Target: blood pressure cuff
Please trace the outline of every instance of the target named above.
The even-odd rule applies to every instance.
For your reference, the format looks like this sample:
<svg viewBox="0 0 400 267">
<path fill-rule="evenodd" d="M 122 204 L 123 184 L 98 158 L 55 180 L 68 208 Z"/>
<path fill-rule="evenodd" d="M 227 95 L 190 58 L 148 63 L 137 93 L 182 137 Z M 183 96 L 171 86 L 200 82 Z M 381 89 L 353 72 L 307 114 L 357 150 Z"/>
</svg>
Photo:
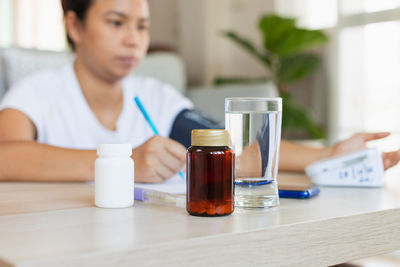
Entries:
<svg viewBox="0 0 400 267">
<path fill-rule="evenodd" d="M 193 129 L 223 129 L 224 127 L 220 124 L 211 119 L 201 112 L 197 110 L 193 110 L 185 109 L 178 114 L 175 119 L 169 137 L 185 146 L 187 148 L 191 146 L 191 133 Z"/>
</svg>

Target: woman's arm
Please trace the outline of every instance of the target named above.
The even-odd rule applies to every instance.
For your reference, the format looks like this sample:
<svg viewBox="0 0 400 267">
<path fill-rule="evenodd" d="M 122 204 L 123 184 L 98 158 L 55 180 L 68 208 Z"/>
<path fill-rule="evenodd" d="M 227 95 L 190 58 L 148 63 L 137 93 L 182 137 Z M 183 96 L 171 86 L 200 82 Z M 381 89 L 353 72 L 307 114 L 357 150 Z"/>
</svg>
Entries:
<svg viewBox="0 0 400 267">
<path fill-rule="evenodd" d="M 304 172 L 305 167 L 310 164 L 318 160 L 329 157 L 331 148 L 315 148 L 297 144 L 282 140 L 281 143 L 280 149 L 279 170 L 283 171 Z"/>
<path fill-rule="evenodd" d="M 94 162 L 96 158 L 96 151 L 65 149 L 38 143 L 34 140 L 37 134 L 35 124 L 23 113 L 14 109 L 6 109 L 0 112 L 0 181 L 86 181 L 93 180 L 94 168 Z"/>
<path fill-rule="evenodd" d="M 89 181 L 94 179 L 94 164 L 96 157 L 96 151 L 92 150 L 86 150 L 66 149 L 38 143 L 35 141 L 36 137 L 36 128 L 32 121 L 23 113 L 17 110 L 11 109 L 6 109 L 0 112 L 0 181 Z M 132 157 L 135 161 L 135 182 L 156 183 L 161 182 L 170 178 L 184 167 L 186 151 L 182 145 L 170 139 L 159 136 L 155 136 L 133 150 Z"/>
<path fill-rule="evenodd" d="M 0 143 L 0 181 L 64 181 L 68 182 L 85 181 L 89 181 L 93 180 L 94 174 L 94 162 L 96 158 L 96 152 L 88 150 L 79 150 L 65 149 L 38 143 L 33 141 L 9 141 Z"/>
<path fill-rule="evenodd" d="M 314 148 L 296 144 L 285 141 L 281 141 L 280 158 L 279 169 L 285 171 L 290 171 L 303 172 L 306 166 L 318 160 L 343 155 L 361 150 L 367 148 L 366 144 L 369 141 L 385 138 L 391 134 L 384 132 L 382 133 L 359 133 L 333 146 L 324 148 Z M 397 165 L 400 160 L 400 150 L 382 154 L 383 162 L 385 170 L 394 166 Z"/>
</svg>

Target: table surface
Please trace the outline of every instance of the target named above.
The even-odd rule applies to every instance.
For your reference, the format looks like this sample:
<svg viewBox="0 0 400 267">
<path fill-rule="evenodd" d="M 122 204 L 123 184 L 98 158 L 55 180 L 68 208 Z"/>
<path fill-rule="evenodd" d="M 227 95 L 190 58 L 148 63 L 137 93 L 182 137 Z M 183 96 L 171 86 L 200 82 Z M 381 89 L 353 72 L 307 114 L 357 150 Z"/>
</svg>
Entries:
<svg viewBox="0 0 400 267">
<path fill-rule="evenodd" d="M 134 208 L 118 209 L 102 209 L 93 207 L 94 190 L 93 185 L 80 183 L 0 183 L 0 266 L 60 266 L 91 265 L 102 266 L 161 265 L 241 265 L 268 264 L 272 266 L 283 265 L 325 266 L 386 253 L 400 249 L 400 188 L 395 186 L 380 188 L 322 188 L 319 196 L 306 200 L 282 199 L 279 208 L 249 210 L 237 209 L 232 215 L 224 217 L 206 218 L 189 216 L 184 209 L 170 206 L 136 202 Z M 280 176 L 281 183 L 303 183 L 306 178 L 300 175 L 290 174 Z"/>
</svg>

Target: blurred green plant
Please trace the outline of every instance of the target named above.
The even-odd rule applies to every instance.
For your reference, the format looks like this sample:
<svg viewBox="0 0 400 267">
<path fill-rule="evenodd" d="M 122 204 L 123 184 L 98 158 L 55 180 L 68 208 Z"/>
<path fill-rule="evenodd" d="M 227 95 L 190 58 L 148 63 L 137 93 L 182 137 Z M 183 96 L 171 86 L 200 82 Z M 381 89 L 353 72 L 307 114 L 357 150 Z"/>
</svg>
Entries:
<svg viewBox="0 0 400 267">
<path fill-rule="evenodd" d="M 324 138 L 324 132 L 312 119 L 307 109 L 298 105 L 293 99 L 288 86 L 303 79 L 314 72 L 320 64 L 320 60 L 318 56 L 311 52 L 310 49 L 323 45 L 328 41 L 327 37 L 321 30 L 309 30 L 296 27 L 296 20 L 292 18 L 286 18 L 275 15 L 263 15 L 259 21 L 258 26 L 261 31 L 263 39 L 263 47 L 260 49 L 249 40 L 232 31 L 223 32 L 223 35 L 241 47 L 263 64 L 269 74 L 264 77 L 255 78 L 237 77 L 220 77 L 215 79 L 215 84 L 220 85 L 230 83 L 251 83 L 271 81 L 276 85 L 283 100 L 283 113 L 282 126 L 283 132 L 288 133 L 298 131 L 303 131 L 309 134 L 313 138 Z"/>
</svg>

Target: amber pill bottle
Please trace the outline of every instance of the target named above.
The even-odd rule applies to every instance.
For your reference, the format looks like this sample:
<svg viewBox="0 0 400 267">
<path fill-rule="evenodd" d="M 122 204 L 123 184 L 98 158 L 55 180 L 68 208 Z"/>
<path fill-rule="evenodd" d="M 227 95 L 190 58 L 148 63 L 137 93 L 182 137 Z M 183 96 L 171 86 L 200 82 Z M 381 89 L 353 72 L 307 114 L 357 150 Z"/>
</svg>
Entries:
<svg viewBox="0 0 400 267">
<path fill-rule="evenodd" d="M 234 210 L 234 153 L 229 147 L 230 140 L 229 133 L 225 130 L 193 130 L 191 140 L 192 145 L 187 152 L 187 203 L 186 207 L 189 214 L 196 216 L 222 216 L 231 214 Z"/>
</svg>

